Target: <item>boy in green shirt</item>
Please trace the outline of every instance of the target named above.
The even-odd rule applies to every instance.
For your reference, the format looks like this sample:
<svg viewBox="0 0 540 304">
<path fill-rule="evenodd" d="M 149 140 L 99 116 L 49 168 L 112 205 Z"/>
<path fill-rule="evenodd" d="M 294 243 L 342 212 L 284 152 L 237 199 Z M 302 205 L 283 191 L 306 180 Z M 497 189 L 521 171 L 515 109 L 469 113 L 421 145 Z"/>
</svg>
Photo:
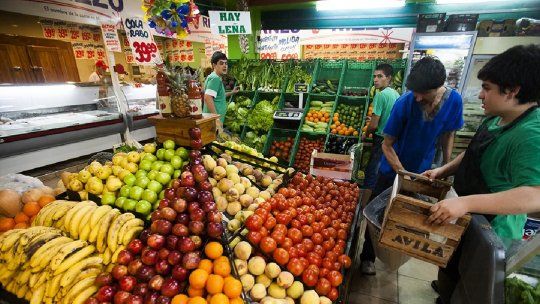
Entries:
<svg viewBox="0 0 540 304">
<path fill-rule="evenodd" d="M 203 113 L 212 113 L 221 115 L 218 124 L 218 129 L 222 130 L 227 107 L 225 98 L 239 91 L 236 87 L 230 92 L 226 93 L 221 77 L 226 74 L 228 68 L 226 55 L 224 53 L 217 51 L 212 56 L 211 61 L 213 72 L 206 78 L 204 88 L 204 100 Z"/>
</svg>

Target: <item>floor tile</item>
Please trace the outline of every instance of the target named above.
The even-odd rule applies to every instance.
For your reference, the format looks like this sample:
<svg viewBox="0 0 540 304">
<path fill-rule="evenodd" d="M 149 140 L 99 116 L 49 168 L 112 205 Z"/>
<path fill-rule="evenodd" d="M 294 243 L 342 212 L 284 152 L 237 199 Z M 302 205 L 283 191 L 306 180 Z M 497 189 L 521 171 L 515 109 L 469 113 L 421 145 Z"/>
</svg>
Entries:
<svg viewBox="0 0 540 304">
<path fill-rule="evenodd" d="M 397 280 L 397 272 L 389 272 L 381 270 L 377 270 L 377 275 L 373 276 L 363 276 L 358 270 L 357 275 L 352 278 L 349 289 L 351 293 L 357 292 L 383 299 L 397 302 L 398 293 Z"/>
<path fill-rule="evenodd" d="M 430 281 L 421 280 L 402 275 L 398 275 L 399 302 L 401 304 L 434 304 L 436 299 L 438 295 L 433 290 L 430 285 Z"/>
<path fill-rule="evenodd" d="M 427 281 L 437 280 L 438 266 L 417 259 L 411 258 L 410 260 L 399 268 L 398 273 L 400 275 L 404 275 L 410 277 L 424 280 Z"/>
<path fill-rule="evenodd" d="M 394 304 L 398 302 L 383 299 L 363 294 L 358 292 L 354 292 L 349 295 L 349 299 L 348 304 Z"/>
</svg>

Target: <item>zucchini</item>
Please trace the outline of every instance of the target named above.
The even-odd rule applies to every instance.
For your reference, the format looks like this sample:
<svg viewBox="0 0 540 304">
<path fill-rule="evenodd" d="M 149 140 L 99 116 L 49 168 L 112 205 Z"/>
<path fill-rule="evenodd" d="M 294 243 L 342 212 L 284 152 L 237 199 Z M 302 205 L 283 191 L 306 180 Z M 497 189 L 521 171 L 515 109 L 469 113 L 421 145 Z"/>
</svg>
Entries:
<svg viewBox="0 0 540 304">
<path fill-rule="evenodd" d="M 310 104 L 312 106 L 322 106 L 323 104 L 323 102 L 321 101 L 311 101 Z"/>
</svg>

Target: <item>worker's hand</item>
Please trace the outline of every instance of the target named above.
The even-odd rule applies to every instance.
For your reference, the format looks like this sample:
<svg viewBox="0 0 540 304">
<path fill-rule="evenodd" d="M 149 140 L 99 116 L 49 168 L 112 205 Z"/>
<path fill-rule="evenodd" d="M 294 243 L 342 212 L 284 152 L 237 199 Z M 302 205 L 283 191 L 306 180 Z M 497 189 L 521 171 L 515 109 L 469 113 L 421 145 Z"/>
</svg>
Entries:
<svg viewBox="0 0 540 304">
<path fill-rule="evenodd" d="M 431 180 L 437 179 L 441 179 L 442 178 L 441 174 L 442 176 L 443 171 L 441 167 L 430 170 L 427 170 L 421 174 L 427 177 Z"/>
<path fill-rule="evenodd" d="M 232 94 L 236 94 L 235 93 L 239 92 L 239 87 L 234 87 L 232 91 Z"/>
<path fill-rule="evenodd" d="M 430 224 L 436 224 L 440 225 L 446 223 L 448 223 L 464 215 L 468 212 L 467 207 L 467 202 L 466 197 L 456 197 L 454 198 L 446 199 L 439 202 L 432 206 L 430 210 L 432 213 L 426 221 Z"/>
</svg>

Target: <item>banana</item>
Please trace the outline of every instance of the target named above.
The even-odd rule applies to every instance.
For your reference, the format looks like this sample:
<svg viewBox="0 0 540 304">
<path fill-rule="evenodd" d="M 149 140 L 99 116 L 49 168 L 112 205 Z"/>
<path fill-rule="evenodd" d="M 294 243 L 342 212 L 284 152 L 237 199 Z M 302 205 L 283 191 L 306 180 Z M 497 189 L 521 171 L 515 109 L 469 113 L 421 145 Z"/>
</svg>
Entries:
<svg viewBox="0 0 540 304">
<path fill-rule="evenodd" d="M 89 201 L 84 201 L 78 203 L 66 213 L 65 217 L 64 226 L 66 228 L 62 229 L 65 231 L 69 231 L 70 224 L 73 217 L 77 212 L 77 211 L 86 206 L 89 205 Z"/>
<path fill-rule="evenodd" d="M 122 240 L 123 236 L 126 234 L 127 230 L 128 230 L 134 227 L 142 227 L 144 226 L 144 222 L 141 219 L 137 218 L 133 218 L 135 219 L 128 220 L 120 229 L 118 234 L 119 236 L 118 243 L 121 244 Z"/>
<path fill-rule="evenodd" d="M 32 221 L 32 226 L 43 226 L 44 224 L 45 218 L 47 217 L 48 213 L 53 212 L 54 209 L 48 206 L 53 204 L 49 204 L 42 209 L 39 212 L 36 216 L 33 222 Z"/>
<path fill-rule="evenodd" d="M 84 226 L 80 232 L 79 237 L 79 239 L 84 241 L 88 241 L 91 231 L 91 227 L 89 223 L 85 226 Z"/>
<path fill-rule="evenodd" d="M 63 217 L 62 217 L 58 220 L 53 223 L 53 227 L 54 227 L 61 230 L 64 229 L 65 217 L 64 215 Z"/>
<path fill-rule="evenodd" d="M 96 256 L 92 256 L 78 262 L 62 274 L 61 285 L 63 286 L 67 286 L 76 279 L 80 272 L 85 269 L 90 268 L 97 268 L 101 270 L 103 265 L 103 258 Z"/>
<path fill-rule="evenodd" d="M 90 255 L 95 251 L 95 247 L 93 245 L 89 245 L 72 254 L 61 262 L 58 267 L 54 270 L 54 275 L 57 275 L 65 271 L 74 264 Z"/>
<path fill-rule="evenodd" d="M 27 260 L 31 259 L 31 258 L 35 253 L 40 248 L 46 244 L 48 242 L 57 238 L 61 237 L 61 234 L 57 232 L 51 232 L 40 235 L 39 237 L 33 239 L 30 244 L 26 247 L 24 251 L 26 255 Z"/>
<path fill-rule="evenodd" d="M 56 250 L 53 248 L 58 248 L 57 252 L 61 246 L 67 243 L 72 241 L 73 240 L 67 237 L 62 236 L 58 238 L 56 238 L 48 242 L 39 248 L 32 256 L 30 260 L 30 266 L 34 268 L 40 265 L 40 262 L 43 257 L 51 257 L 51 253 L 48 252 L 48 250 Z M 44 254 L 47 252 L 49 254 Z"/>
<path fill-rule="evenodd" d="M 56 221 L 61 218 L 65 216 L 67 212 L 77 204 L 76 202 L 68 201 L 63 201 L 56 209 L 54 214 L 52 217 L 53 220 Z"/>
<path fill-rule="evenodd" d="M 66 225 L 67 232 L 69 232 L 71 237 L 75 239 L 79 238 L 78 237 L 79 231 L 79 226 L 82 222 L 85 217 L 88 216 L 95 207 L 96 206 L 89 205 L 85 206 L 84 206 L 77 211 L 73 216 L 69 225 L 69 229 Z"/>
<path fill-rule="evenodd" d="M 107 245 L 111 250 L 112 252 L 116 251 L 119 234 L 118 233 L 120 229 L 128 220 L 133 219 L 136 217 L 131 213 L 124 213 L 115 218 L 108 231 L 107 238 Z"/>
<path fill-rule="evenodd" d="M 99 230 L 101 223 L 105 221 L 108 217 L 109 212 L 112 211 L 112 208 L 108 213 L 101 217 L 96 225 L 91 227 L 91 231 L 89 235 L 88 240 L 90 243 L 94 243 L 96 242 L 99 231 Z"/>
<path fill-rule="evenodd" d="M 23 285 L 19 285 L 16 290 L 15 293 L 18 298 L 25 298 L 25 296 L 28 291 L 29 287 L 25 284 Z"/>
<path fill-rule="evenodd" d="M 10 233 L 3 239 L 2 244 L 1 251 L 4 252 L 12 248 L 24 231 L 24 229 L 14 229 L 4 233 L 6 234 Z"/>
<path fill-rule="evenodd" d="M 33 288 L 40 285 L 45 284 L 45 282 L 49 275 L 49 272 L 45 271 L 43 271 L 35 274 L 37 274 L 37 279 L 34 285 L 30 285 L 31 288 Z"/>
<path fill-rule="evenodd" d="M 89 211 L 82 219 L 77 228 L 77 231 L 80 239 L 80 235 L 82 231 L 85 227 L 89 227 L 90 225 L 89 226 L 90 219 L 92 215 L 96 208 L 97 207 L 93 207 L 93 210 Z"/>
<path fill-rule="evenodd" d="M 110 248 L 111 247 L 107 247 L 103 254 L 102 255 L 103 259 L 103 263 L 104 265 L 108 265 L 111 261 L 111 260 L 113 253 Z"/>
<path fill-rule="evenodd" d="M 102 220 L 99 227 L 99 231 L 97 235 L 96 243 L 96 247 L 99 252 L 102 253 L 105 251 L 106 246 L 105 241 L 106 243 L 107 234 L 109 230 L 110 225 L 115 218 L 120 215 L 120 211 L 117 209 L 113 209 L 106 215 L 104 220 Z"/>
<path fill-rule="evenodd" d="M 96 286 L 92 286 L 90 287 L 78 294 L 73 301 L 72 304 L 82 304 L 96 292 L 97 292 L 98 288 Z"/>
<path fill-rule="evenodd" d="M 93 287 L 94 282 L 97 275 L 94 275 L 79 281 L 74 285 L 71 288 L 63 298 L 64 303 L 71 303 L 71 301 L 75 296 L 80 294 L 85 290 L 91 287 Z"/>
<path fill-rule="evenodd" d="M 38 304 L 42 303 L 42 300 L 44 296 L 45 292 L 45 288 L 46 288 L 45 284 L 41 284 L 38 288 L 33 290 L 32 296 L 30 300 L 30 304 Z"/>
<path fill-rule="evenodd" d="M 90 224 L 91 228 L 92 228 L 96 227 L 101 218 L 107 214 L 108 212 L 112 210 L 112 207 L 108 205 L 101 205 L 103 206 L 99 206 L 93 213 L 90 220 Z"/>
<path fill-rule="evenodd" d="M 49 268 L 53 271 L 57 269 L 64 259 L 70 255 L 80 250 L 84 247 L 87 246 L 87 243 L 79 240 L 76 240 L 63 246 L 61 250 L 57 253 L 51 261 Z"/>
<path fill-rule="evenodd" d="M 17 279 L 18 284 L 22 284 L 21 285 L 25 284 L 29 281 L 31 274 L 31 273 L 30 269 L 26 269 L 26 270 L 19 274 L 18 278 Z"/>
<path fill-rule="evenodd" d="M 125 246 L 123 245 L 119 245 L 116 251 L 112 254 L 111 261 L 114 265 L 117 261 L 117 259 L 120 252 L 125 249 Z"/>
<path fill-rule="evenodd" d="M 143 227 L 134 227 L 130 229 L 123 235 L 122 244 L 125 246 L 127 246 L 131 240 L 139 234 L 143 229 Z"/>
<path fill-rule="evenodd" d="M 96 276 L 102 273 L 102 269 L 98 268 L 88 268 L 79 273 L 74 281 L 76 285 L 76 282 L 80 281 L 89 277 Z M 70 286 L 66 286 L 64 287 L 69 288 L 74 285 L 74 284 Z"/>
<path fill-rule="evenodd" d="M 60 282 L 62 278 L 62 275 L 58 275 L 53 277 L 47 282 L 46 291 L 46 295 L 49 297 L 53 298 L 58 292 L 60 288 Z"/>
</svg>

